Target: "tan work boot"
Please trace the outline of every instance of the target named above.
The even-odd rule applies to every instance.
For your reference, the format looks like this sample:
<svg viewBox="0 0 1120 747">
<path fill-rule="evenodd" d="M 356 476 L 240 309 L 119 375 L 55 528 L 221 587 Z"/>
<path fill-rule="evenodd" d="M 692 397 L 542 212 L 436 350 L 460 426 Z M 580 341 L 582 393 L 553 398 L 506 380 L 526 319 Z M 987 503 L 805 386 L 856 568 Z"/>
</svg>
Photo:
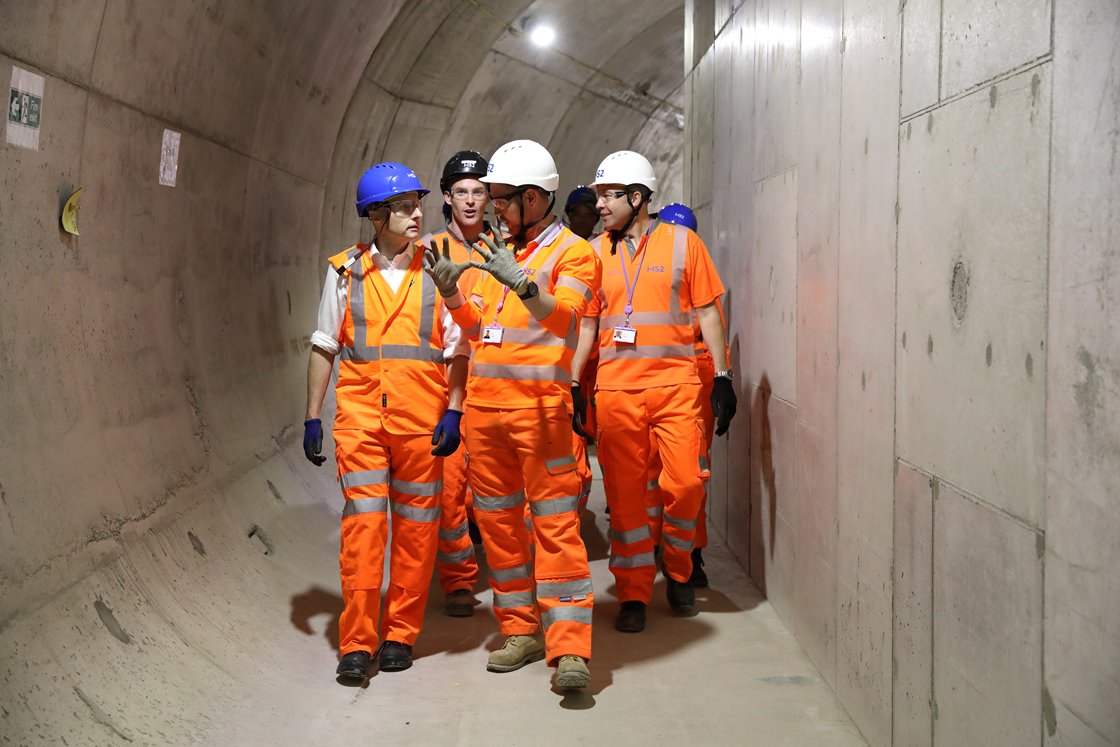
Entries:
<svg viewBox="0 0 1120 747">
<path fill-rule="evenodd" d="M 591 682 L 590 674 L 585 660 L 581 656 L 569 654 L 562 656 L 557 668 L 556 686 L 565 689 L 577 689 L 587 687 Z"/>
<path fill-rule="evenodd" d="M 495 672 L 508 672 L 516 670 L 529 663 L 541 660 L 545 657 L 545 645 L 541 633 L 530 635 L 510 635 L 501 649 L 491 652 L 487 665 L 487 670 Z"/>
</svg>

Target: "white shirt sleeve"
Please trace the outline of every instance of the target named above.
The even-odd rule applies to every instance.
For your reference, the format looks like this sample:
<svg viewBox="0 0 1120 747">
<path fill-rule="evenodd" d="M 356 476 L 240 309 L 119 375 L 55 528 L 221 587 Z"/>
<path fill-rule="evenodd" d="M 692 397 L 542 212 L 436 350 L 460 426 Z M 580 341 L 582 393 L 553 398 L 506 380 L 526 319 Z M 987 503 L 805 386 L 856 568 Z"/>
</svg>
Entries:
<svg viewBox="0 0 1120 747">
<path fill-rule="evenodd" d="M 464 335 L 460 327 L 454 322 L 446 303 L 440 303 L 441 319 L 443 326 L 444 358 L 445 362 L 450 362 L 454 357 L 471 355 L 471 348 L 469 339 Z"/>
<path fill-rule="evenodd" d="M 311 343 L 332 355 L 336 355 L 341 351 L 340 339 L 347 298 L 347 276 L 339 274 L 333 266 L 329 266 L 318 313 L 317 329 L 311 336 Z"/>
</svg>

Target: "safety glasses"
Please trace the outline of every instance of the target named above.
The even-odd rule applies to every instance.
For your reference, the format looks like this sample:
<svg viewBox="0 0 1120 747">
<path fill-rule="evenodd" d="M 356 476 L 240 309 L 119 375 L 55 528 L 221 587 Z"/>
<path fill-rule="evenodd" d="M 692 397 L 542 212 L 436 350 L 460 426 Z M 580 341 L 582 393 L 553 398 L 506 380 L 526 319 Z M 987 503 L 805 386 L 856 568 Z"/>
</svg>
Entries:
<svg viewBox="0 0 1120 747">
<path fill-rule="evenodd" d="M 518 197 L 526 191 L 527 187 L 519 187 L 510 193 L 501 197 L 497 197 L 491 196 L 491 202 L 495 209 L 504 211 L 508 208 L 514 198 Z"/>
<path fill-rule="evenodd" d="M 627 191 L 609 190 L 603 190 L 601 191 L 597 191 L 597 198 L 605 203 L 607 203 L 620 198 L 626 195 Z"/>
<path fill-rule="evenodd" d="M 484 188 L 477 188 L 470 190 L 463 188 L 456 188 L 451 191 L 452 198 L 461 201 L 466 201 L 469 197 L 479 201 L 487 198 L 489 192 Z"/>
<path fill-rule="evenodd" d="M 386 201 L 383 205 L 388 208 L 393 213 L 399 216 L 406 217 L 410 216 L 421 207 L 421 199 L 416 197 L 409 197 Z"/>
</svg>

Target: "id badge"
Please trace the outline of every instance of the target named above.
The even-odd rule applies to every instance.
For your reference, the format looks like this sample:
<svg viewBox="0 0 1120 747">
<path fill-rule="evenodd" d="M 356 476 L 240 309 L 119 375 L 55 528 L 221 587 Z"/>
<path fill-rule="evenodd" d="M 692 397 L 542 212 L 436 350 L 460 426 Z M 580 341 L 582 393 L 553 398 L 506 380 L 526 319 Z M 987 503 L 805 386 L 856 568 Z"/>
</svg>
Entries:
<svg viewBox="0 0 1120 747">
<path fill-rule="evenodd" d="M 619 325 L 614 328 L 612 340 L 616 342 L 628 344 L 634 344 L 636 339 L 636 329 L 630 326 L 624 325 Z"/>
<path fill-rule="evenodd" d="M 482 340 L 483 343 L 500 344 L 502 340 L 504 330 L 501 326 L 496 324 L 488 326 L 483 329 Z"/>
</svg>

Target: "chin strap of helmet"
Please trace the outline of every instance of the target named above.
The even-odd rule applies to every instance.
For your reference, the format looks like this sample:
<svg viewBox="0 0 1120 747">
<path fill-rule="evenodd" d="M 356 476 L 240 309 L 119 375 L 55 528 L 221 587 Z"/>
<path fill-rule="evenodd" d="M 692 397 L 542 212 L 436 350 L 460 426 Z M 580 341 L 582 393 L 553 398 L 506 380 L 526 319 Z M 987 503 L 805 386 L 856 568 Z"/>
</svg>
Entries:
<svg viewBox="0 0 1120 747">
<path fill-rule="evenodd" d="M 629 200 L 629 194 L 627 200 L 631 207 L 631 215 L 625 225 L 620 229 L 610 231 L 611 245 L 611 256 L 617 254 L 617 245 L 619 241 L 623 240 L 628 230 L 632 225 L 643 205 L 647 203 L 648 199 L 642 191 L 638 190 L 632 190 L 628 187 L 627 192 L 639 191 L 640 199 L 636 208 Z"/>
<path fill-rule="evenodd" d="M 550 194 L 550 200 L 549 207 L 541 217 L 527 225 L 523 225 L 521 230 L 516 236 L 511 236 L 511 240 L 515 245 L 525 239 L 528 232 L 529 231 L 552 213 L 555 203 L 555 191 Z M 522 211 L 524 204 L 522 200 Z"/>
</svg>

